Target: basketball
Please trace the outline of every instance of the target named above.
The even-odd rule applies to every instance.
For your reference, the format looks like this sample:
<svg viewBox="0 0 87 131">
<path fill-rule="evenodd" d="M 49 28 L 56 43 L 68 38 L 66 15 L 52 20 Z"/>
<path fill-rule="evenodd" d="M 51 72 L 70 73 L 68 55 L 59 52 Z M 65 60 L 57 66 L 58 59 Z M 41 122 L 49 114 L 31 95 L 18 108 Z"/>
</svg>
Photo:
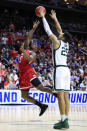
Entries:
<svg viewBox="0 0 87 131">
<path fill-rule="evenodd" d="M 42 10 L 45 16 L 46 12 L 46 11 L 45 7 L 41 6 L 37 6 L 39 7 L 36 7 L 35 12 L 36 16 L 41 17 L 40 11 Z"/>
</svg>

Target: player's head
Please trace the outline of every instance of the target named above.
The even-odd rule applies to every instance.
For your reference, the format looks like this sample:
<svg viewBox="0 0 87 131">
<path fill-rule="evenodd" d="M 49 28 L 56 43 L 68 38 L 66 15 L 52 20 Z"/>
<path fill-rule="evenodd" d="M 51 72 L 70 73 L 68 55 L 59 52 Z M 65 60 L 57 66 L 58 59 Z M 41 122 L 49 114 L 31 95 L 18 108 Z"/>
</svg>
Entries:
<svg viewBox="0 0 87 131">
<path fill-rule="evenodd" d="M 36 44 L 32 44 L 32 48 L 34 52 L 37 52 L 38 50 L 38 46 Z"/>
<path fill-rule="evenodd" d="M 64 33 L 60 35 L 59 35 L 58 39 L 61 40 L 66 41 L 64 42 L 69 42 L 72 36 L 71 35 L 69 32 L 66 32 Z"/>
<path fill-rule="evenodd" d="M 22 52 L 20 51 L 23 46 L 25 48 L 23 49 L 28 49 L 30 47 L 24 43 L 26 42 L 24 41 L 20 41 L 20 43 L 16 45 L 16 50 L 19 51 L 20 54 Z"/>
<path fill-rule="evenodd" d="M 30 42 L 29 47 L 29 49 L 35 51 L 33 52 L 38 52 L 38 48 L 37 44 Z"/>
</svg>

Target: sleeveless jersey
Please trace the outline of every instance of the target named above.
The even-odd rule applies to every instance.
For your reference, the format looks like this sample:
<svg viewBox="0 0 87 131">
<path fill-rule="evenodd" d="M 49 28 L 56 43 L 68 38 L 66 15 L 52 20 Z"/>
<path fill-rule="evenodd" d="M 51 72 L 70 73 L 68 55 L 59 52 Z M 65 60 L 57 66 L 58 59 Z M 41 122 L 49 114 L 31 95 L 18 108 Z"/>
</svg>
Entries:
<svg viewBox="0 0 87 131">
<path fill-rule="evenodd" d="M 58 49 L 53 50 L 53 62 L 54 66 L 59 66 L 60 65 L 67 66 L 67 55 L 69 50 L 69 46 L 68 41 L 66 44 L 64 41 L 60 40 L 60 45 Z"/>
<path fill-rule="evenodd" d="M 29 69 L 33 67 L 32 66 L 33 62 L 30 61 L 30 62 L 23 56 L 23 52 L 19 57 L 18 64 L 19 62 L 19 71 L 20 73 L 25 72 Z M 27 49 L 26 48 L 26 53 L 29 55 L 33 54 L 32 53 L 32 51 L 31 51 Z"/>
</svg>

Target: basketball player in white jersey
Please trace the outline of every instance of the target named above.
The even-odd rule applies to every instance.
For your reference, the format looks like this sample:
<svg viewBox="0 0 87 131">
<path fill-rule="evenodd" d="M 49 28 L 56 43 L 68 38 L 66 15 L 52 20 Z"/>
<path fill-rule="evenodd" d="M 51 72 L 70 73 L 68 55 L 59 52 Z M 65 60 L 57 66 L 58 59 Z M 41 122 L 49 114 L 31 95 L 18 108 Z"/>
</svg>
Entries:
<svg viewBox="0 0 87 131">
<path fill-rule="evenodd" d="M 60 129 L 67 128 L 65 129 L 69 128 L 68 119 L 69 105 L 69 101 L 68 94 L 70 90 L 70 71 L 68 67 L 67 66 L 67 55 L 69 50 L 69 46 L 68 41 L 70 40 L 71 36 L 68 32 L 63 33 L 60 25 L 57 19 L 56 14 L 54 10 L 51 10 L 51 14 L 50 15 L 51 17 L 54 21 L 56 25 L 56 28 L 59 34 L 59 35 L 58 39 L 52 32 L 45 17 L 43 13 L 43 11 L 41 11 L 41 15 L 43 24 L 45 31 L 49 37 L 53 44 L 54 53 L 53 54 L 54 62 L 53 60 L 54 66 L 54 88 L 57 93 L 57 95 L 59 107 L 60 112 L 61 116 L 61 121 L 55 124 L 53 128 L 56 129 Z"/>
</svg>

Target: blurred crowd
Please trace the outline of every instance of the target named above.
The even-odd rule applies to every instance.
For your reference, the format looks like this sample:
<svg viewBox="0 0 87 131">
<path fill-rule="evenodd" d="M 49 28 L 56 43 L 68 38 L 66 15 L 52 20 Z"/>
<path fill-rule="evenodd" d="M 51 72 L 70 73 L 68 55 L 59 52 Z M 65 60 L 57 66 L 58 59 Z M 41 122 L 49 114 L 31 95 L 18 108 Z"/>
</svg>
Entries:
<svg viewBox="0 0 87 131">
<path fill-rule="evenodd" d="M 22 0 L 26 2 L 32 2 L 41 4 L 39 3 L 41 3 L 45 5 L 53 6 L 54 5 L 56 7 L 65 8 L 69 8 L 81 10 L 87 10 L 87 0 L 42 0 L 44 1 L 40 0 L 28 0 L 30 1 L 26 0 Z"/>
<path fill-rule="evenodd" d="M 30 13 L 25 16 L 23 16 L 23 13 L 21 9 L 21 11 L 17 10 L 5 9 L 0 9 L 0 27 L 3 31 L 3 29 L 7 31 L 8 30 L 8 26 L 13 24 L 15 25 L 17 29 L 22 29 L 24 26 L 24 28 L 27 27 L 25 28 L 31 27 L 29 26 L 33 23 L 31 22 L 35 20 L 33 19 L 37 19 L 35 15 L 34 17 L 32 13 L 31 14 L 31 16 L 27 16 L 30 15 Z M 75 13 L 76 12 L 72 13 L 65 12 L 65 16 L 64 17 L 64 13 L 61 15 L 58 14 L 58 18 L 60 22 L 63 29 L 66 30 L 80 32 L 87 32 L 87 26 L 86 13 L 81 15 L 80 14 L 79 12 L 77 15 L 77 12 L 75 17 Z M 49 18 L 49 22 L 52 27 L 54 24 L 52 20 L 51 23 Z M 29 12 L 25 12 L 25 14 L 27 13 Z M 47 13 L 47 17 L 49 16 Z M 72 14 L 72 18 L 71 16 Z"/>
<path fill-rule="evenodd" d="M 24 26 L 23 29 L 22 29 L 18 31 L 14 31 L 14 25 L 11 25 L 9 28 L 9 32 L 5 30 L 0 30 L 0 89 L 19 89 L 19 81 L 18 66 L 17 61 L 18 63 L 18 57 L 19 53 L 17 49 L 17 46 L 24 40 L 26 35 L 27 35 L 28 31 Z M 76 36 L 73 36 L 70 42 L 70 50 L 68 56 L 68 65 L 71 71 L 71 90 L 87 90 L 87 39 L 82 38 L 78 38 L 78 36 L 74 35 Z M 52 54 L 52 44 L 47 35 L 46 35 L 42 33 L 41 35 L 41 30 L 37 30 L 36 33 L 33 34 L 33 38 L 31 42 L 32 44 L 36 44 L 38 45 L 38 49 L 36 63 L 33 65 L 37 73 L 40 80 L 43 84 L 45 86 L 49 86 L 47 87 L 52 88 L 53 86 L 53 73 Z"/>
</svg>

